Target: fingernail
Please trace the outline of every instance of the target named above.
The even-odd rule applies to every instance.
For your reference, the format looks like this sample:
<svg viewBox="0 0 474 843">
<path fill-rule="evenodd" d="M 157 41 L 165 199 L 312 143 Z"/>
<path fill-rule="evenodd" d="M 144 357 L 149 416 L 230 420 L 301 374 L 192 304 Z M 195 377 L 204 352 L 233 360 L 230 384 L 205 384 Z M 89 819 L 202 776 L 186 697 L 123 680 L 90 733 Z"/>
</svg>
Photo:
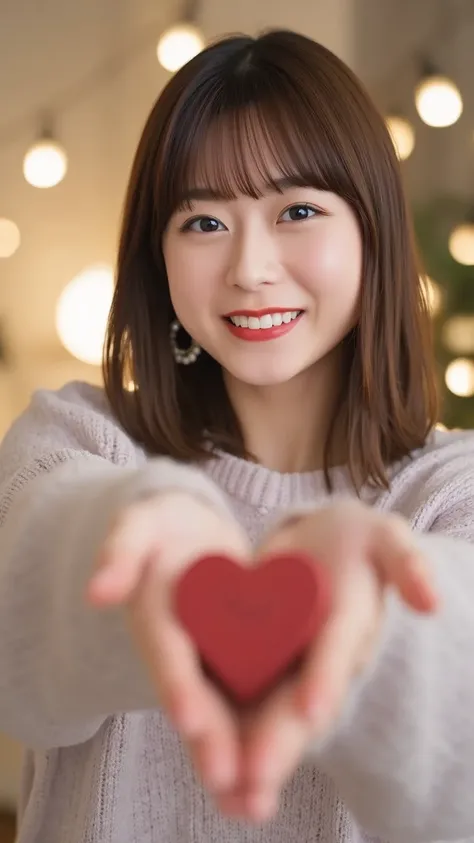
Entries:
<svg viewBox="0 0 474 843">
<path fill-rule="evenodd" d="M 102 578 L 94 577 L 88 584 L 85 591 L 85 597 L 88 602 L 95 603 L 101 603 L 108 595 L 108 587 L 109 583 L 105 579 L 103 582 Z"/>
<path fill-rule="evenodd" d="M 426 573 L 415 571 L 412 575 L 412 581 L 417 591 L 418 597 L 426 608 L 431 609 L 436 607 L 438 603 L 438 594 L 433 584 L 426 580 Z"/>
<path fill-rule="evenodd" d="M 89 589 L 99 590 L 106 587 L 115 580 L 116 572 L 107 567 L 97 571 L 91 578 L 89 582 Z"/>
</svg>

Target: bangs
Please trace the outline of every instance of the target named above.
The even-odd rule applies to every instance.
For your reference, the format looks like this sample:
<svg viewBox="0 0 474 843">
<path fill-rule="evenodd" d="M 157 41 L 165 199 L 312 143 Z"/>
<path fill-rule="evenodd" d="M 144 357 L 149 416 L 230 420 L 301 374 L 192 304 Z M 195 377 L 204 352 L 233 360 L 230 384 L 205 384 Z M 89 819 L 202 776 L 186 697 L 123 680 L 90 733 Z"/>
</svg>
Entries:
<svg viewBox="0 0 474 843">
<path fill-rule="evenodd" d="M 187 114 L 179 114 L 176 119 L 179 126 L 168 149 L 163 188 L 167 199 L 167 217 L 179 208 L 187 207 L 201 194 L 230 201 L 239 195 L 260 198 L 268 188 L 281 192 L 286 184 L 306 186 L 337 193 L 353 204 L 355 199 L 350 181 L 344 167 L 342 150 L 327 115 L 312 101 L 311 105 L 293 90 L 286 90 L 283 82 L 279 90 L 270 90 L 253 97 L 240 89 L 238 101 L 218 90 L 212 99 L 201 95 L 204 102 L 195 101 Z"/>
</svg>

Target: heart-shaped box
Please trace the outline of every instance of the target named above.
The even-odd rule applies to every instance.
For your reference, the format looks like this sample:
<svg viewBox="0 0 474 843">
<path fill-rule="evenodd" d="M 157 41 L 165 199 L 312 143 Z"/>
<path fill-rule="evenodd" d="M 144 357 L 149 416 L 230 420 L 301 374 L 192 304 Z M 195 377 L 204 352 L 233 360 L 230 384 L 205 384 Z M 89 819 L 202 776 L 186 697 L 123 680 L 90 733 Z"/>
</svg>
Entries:
<svg viewBox="0 0 474 843">
<path fill-rule="evenodd" d="M 304 552 L 290 552 L 269 555 L 254 567 L 245 567 L 229 556 L 216 554 L 203 556 L 184 572 L 177 584 L 175 599 L 175 610 L 181 623 L 193 640 L 204 664 L 238 704 L 249 703 L 262 696 L 280 679 L 303 654 L 321 629 L 328 616 L 330 601 L 329 579 L 326 570 Z"/>
</svg>

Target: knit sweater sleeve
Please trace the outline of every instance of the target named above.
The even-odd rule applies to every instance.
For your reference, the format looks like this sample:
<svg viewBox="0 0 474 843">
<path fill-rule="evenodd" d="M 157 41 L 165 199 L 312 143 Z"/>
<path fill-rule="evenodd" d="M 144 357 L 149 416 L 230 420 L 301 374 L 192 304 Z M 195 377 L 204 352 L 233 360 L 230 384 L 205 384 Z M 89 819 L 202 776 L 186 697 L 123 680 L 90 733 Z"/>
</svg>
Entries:
<svg viewBox="0 0 474 843">
<path fill-rule="evenodd" d="M 226 508 L 219 489 L 199 470 L 165 459 L 137 460 L 137 450 L 119 427 L 97 405 L 94 390 L 83 385 L 71 385 L 58 392 L 39 392 L 5 437 L 0 450 L 0 729 L 31 747 L 66 746 L 89 739 L 109 714 L 152 707 L 157 705 L 145 672 L 131 642 L 123 610 L 98 611 L 88 607 L 83 597 L 98 549 L 117 510 L 142 495 L 172 488 L 196 492 L 216 506 Z"/>
<path fill-rule="evenodd" d="M 432 569 L 441 599 L 441 609 L 432 616 L 422 618 L 409 611 L 394 595 L 390 596 L 378 652 L 367 674 L 354 690 L 336 730 L 322 747 L 314 748 L 318 762 L 336 782 L 348 806 L 362 825 L 371 833 L 395 843 L 432 843 L 438 841 L 474 840 L 474 458 L 472 441 L 446 464 L 435 466 L 428 477 L 420 478 L 418 497 L 426 502 L 424 520 L 430 522 L 426 532 L 415 532 L 415 538 Z"/>
</svg>

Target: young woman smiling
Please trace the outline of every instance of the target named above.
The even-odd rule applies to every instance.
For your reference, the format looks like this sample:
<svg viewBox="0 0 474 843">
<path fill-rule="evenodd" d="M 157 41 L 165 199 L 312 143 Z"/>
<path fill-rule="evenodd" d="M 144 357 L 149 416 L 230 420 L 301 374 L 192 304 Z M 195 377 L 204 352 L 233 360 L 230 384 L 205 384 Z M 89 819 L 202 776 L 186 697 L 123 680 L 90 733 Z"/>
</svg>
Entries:
<svg viewBox="0 0 474 843">
<path fill-rule="evenodd" d="M 105 349 L 103 390 L 75 382 L 56 392 L 39 391 L 5 438 L 1 449 L 0 726 L 27 745 L 19 818 L 19 843 L 283 843 L 474 840 L 474 611 L 474 442 L 471 434 L 436 432 L 436 398 L 429 322 L 396 155 L 383 121 L 352 72 L 323 46 L 293 32 L 270 32 L 258 38 L 224 38 L 201 53 L 171 79 L 150 114 L 137 150 L 128 190 L 117 264 L 117 282 Z M 226 553 L 251 566 L 271 551 L 308 551 L 326 570 L 333 591 L 329 618 L 298 669 L 250 711 L 232 706 L 200 664 L 195 645 L 175 616 L 173 595 L 177 580 L 201 553 Z"/>
</svg>

